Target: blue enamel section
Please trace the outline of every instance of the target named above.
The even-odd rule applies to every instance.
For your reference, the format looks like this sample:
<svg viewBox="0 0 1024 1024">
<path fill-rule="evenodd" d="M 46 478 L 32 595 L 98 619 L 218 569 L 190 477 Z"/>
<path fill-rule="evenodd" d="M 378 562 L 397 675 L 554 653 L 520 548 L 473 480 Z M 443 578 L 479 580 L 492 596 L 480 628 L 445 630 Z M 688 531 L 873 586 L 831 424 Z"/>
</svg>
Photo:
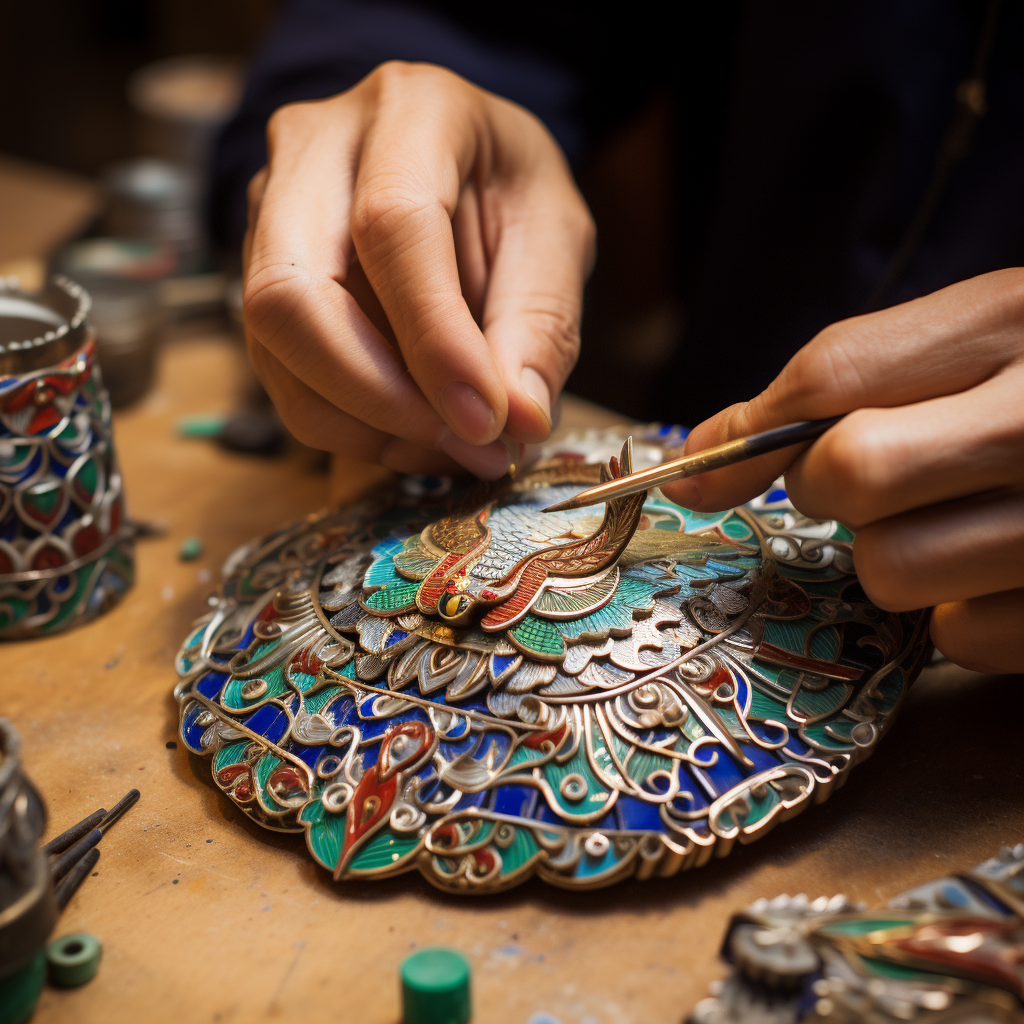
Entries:
<svg viewBox="0 0 1024 1024">
<path fill-rule="evenodd" d="M 220 693 L 228 679 L 227 673 L 215 672 L 208 672 L 196 682 L 195 687 L 196 691 L 208 699 L 215 700 Z"/>
</svg>

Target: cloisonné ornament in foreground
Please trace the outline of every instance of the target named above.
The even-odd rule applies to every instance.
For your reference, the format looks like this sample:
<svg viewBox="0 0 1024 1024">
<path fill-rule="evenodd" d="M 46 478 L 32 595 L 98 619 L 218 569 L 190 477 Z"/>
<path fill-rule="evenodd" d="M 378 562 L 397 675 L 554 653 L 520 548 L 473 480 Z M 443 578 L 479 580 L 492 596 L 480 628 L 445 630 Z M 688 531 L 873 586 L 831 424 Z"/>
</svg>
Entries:
<svg viewBox="0 0 1024 1024">
<path fill-rule="evenodd" d="M 657 492 L 549 516 L 539 511 L 602 479 L 663 458 L 656 433 L 616 457 L 624 435 L 593 433 L 562 443 L 523 477 L 452 496 L 414 479 L 361 505 L 309 518 L 242 548 L 228 560 L 222 585 L 179 655 L 180 733 L 190 751 L 211 758 L 214 781 L 247 815 L 274 830 L 302 832 L 315 859 L 341 880 L 381 877 L 416 869 L 439 888 L 467 892 L 495 892 L 536 874 L 564 888 L 604 886 L 627 876 L 665 876 L 725 854 L 827 796 L 873 748 L 888 727 L 927 651 L 927 615 L 883 613 L 868 601 L 853 575 L 850 533 L 837 523 L 809 521 L 796 512 L 779 487 L 741 508 L 711 515 L 680 509 Z"/>
</svg>

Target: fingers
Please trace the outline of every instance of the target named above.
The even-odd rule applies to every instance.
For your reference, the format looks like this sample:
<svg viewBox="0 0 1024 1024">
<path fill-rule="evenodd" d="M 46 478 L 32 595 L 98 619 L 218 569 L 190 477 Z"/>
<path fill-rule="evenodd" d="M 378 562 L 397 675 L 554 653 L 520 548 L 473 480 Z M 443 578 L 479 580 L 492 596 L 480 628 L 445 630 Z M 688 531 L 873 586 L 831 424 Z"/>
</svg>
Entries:
<svg viewBox="0 0 1024 1024">
<path fill-rule="evenodd" d="M 333 405 L 289 371 L 282 362 L 257 342 L 251 340 L 249 348 L 252 365 L 278 410 L 284 424 L 299 441 L 311 447 L 335 452 L 368 461 L 375 461 L 394 471 L 451 475 L 466 469 L 483 479 L 498 479 L 508 470 L 509 452 L 500 441 L 486 446 L 472 446 L 451 435 L 447 436 L 447 452 L 440 452 L 377 430 Z"/>
<path fill-rule="evenodd" d="M 1024 391 L 1024 365 L 1015 367 L 963 393 L 892 409 L 866 409 L 849 414 L 787 470 L 786 487 L 795 505 L 809 517 L 837 520 L 854 529 L 913 509 L 1024 482 L 1024 420 L 1019 411 L 1019 397 Z"/>
<path fill-rule="evenodd" d="M 576 190 L 561 153 L 546 134 L 537 136 L 537 146 L 520 181 L 511 182 L 506 192 L 500 236 L 494 257 L 484 312 L 484 332 L 498 365 L 508 398 L 508 433 L 529 444 L 544 440 L 551 431 L 553 406 L 579 354 L 583 286 L 593 264 L 595 231 L 590 213 Z M 517 110 L 508 116 L 528 116 Z"/>
<path fill-rule="evenodd" d="M 954 601 L 961 601 L 1020 586 L 1024 581 L 1024 492 L 1000 492 L 937 505 L 871 524 L 858 532 L 854 544 L 854 558 L 859 581 L 872 601 L 886 610 L 903 611 Z"/>
<path fill-rule="evenodd" d="M 489 177 L 486 117 L 475 92 L 452 83 L 462 81 L 432 69 L 397 64 L 384 66 L 374 73 L 372 87 L 377 91 L 376 114 L 363 142 L 351 213 L 351 234 L 362 266 L 393 327 L 410 374 L 432 405 L 457 436 L 476 445 L 494 441 L 504 428 L 508 405 L 499 372 L 461 290 L 452 224 L 464 181 L 475 167 L 482 181 Z"/>
<path fill-rule="evenodd" d="M 765 491 L 808 445 L 804 444 L 786 448 L 728 467 L 663 485 L 662 490 L 670 500 L 695 511 L 718 511 L 738 505 Z M 742 403 L 727 408 L 691 431 L 683 448 L 683 453 L 692 454 L 759 431 L 751 427 L 751 403 Z"/>
<path fill-rule="evenodd" d="M 444 431 L 444 424 L 423 396 L 401 360 L 338 280 L 344 279 L 352 259 L 347 224 L 354 156 L 350 122 L 356 117 L 340 98 L 324 102 L 335 105 L 325 122 L 321 104 L 297 104 L 277 112 L 268 131 L 271 164 L 264 182 L 254 184 L 254 192 L 262 190 L 250 236 L 244 303 L 246 322 L 256 341 L 275 356 L 293 375 L 330 403 L 385 435 L 397 435 L 415 443 L 434 444 Z"/>
<path fill-rule="evenodd" d="M 938 605 L 932 612 L 931 633 L 933 641 L 942 654 L 959 665 L 979 672 L 1006 673 L 1024 671 L 1024 588 Z"/>
<path fill-rule="evenodd" d="M 1024 318 L 1024 270 L 1014 269 L 985 274 L 900 306 L 837 323 L 825 329 L 795 355 L 768 389 L 750 402 L 731 407 L 697 427 L 686 441 L 687 453 L 790 422 L 833 416 L 865 408 L 894 408 L 971 390 L 1024 358 L 1024 337 L 1019 327 Z M 793 447 L 738 466 L 706 474 L 672 488 L 673 500 L 700 510 L 720 509 L 743 502 L 769 485 L 802 451 Z M 816 446 L 827 442 L 835 427 Z"/>
</svg>

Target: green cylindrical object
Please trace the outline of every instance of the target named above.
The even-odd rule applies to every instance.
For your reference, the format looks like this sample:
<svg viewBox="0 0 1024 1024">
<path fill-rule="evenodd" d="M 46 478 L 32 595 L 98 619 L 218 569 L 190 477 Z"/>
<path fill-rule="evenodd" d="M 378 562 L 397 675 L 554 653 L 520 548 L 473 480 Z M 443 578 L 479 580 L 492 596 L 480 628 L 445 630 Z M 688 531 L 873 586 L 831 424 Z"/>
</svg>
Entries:
<svg viewBox="0 0 1024 1024">
<path fill-rule="evenodd" d="M 411 955 L 401 964 L 401 975 L 403 1006 L 403 1024 L 468 1024 L 471 1018 L 470 967 L 465 957 L 457 951 L 445 948 L 426 948 Z"/>
<path fill-rule="evenodd" d="M 12 974 L 0 980 L 0 1024 L 23 1024 L 32 1014 L 46 978 L 46 952 L 41 949 L 29 963 Z"/>
<path fill-rule="evenodd" d="M 87 933 L 72 933 L 54 940 L 47 946 L 46 957 L 49 966 L 50 980 L 54 985 L 67 988 L 80 986 L 91 980 L 97 974 L 102 954 L 102 945 L 96 937 Z"/>
</svg>

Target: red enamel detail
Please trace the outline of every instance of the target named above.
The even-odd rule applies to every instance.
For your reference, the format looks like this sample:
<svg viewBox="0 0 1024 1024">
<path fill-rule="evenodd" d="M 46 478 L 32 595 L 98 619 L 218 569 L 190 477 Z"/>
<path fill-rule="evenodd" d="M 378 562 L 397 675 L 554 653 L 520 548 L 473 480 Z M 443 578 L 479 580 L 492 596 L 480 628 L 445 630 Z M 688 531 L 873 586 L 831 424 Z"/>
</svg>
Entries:
<svg viewBox="0 0 1024 1024">
<path fill-rule="evenodd" d="M 319 672 L 323 665 L 323 663 L 319 658 L 312 654 L 310 648 L 304 648 L 293 657 L 290 664 L 295 670 L 315 676 Z"/>
<path fill-rule="evenodd" d="M 379 827 L 390 812 L 405 768 L 418 763 L 433 743 L 434 731 L 424 723 L 416 721 L 390 726 L 381 739 L 380 752 L 377 763 L 367 769 L 356 788 L 347 811 L 344 843 L 334 873 L 335 879 L 339 878 L 347 863 L 349 852 Z M 401 734 L 418 741 L 412 749 L 397 762 L 391 760 L 391 744 Z"/>
<path fill-rule="evenodd" d="M 83 556 L 96 549 L 102 544 L 102 536 L 96 526 L 91 525 L 81 529 L 75 534 L 73 542 L 73 548 L 77 555 Z"/>
<path fill-rule="evenodd" d="M 60 551 L 53 547 L 45 546 L 36 553 L 31 566 L 32 570 L 48 570 L 57 568 L 65 564 L 65 557 Z"/>
<path fill-rule="evenodd" d="M 548 575 L 548 570 L 545 564 L 536 560 L 529 563 L 524 570 L 513 594 L 504 602 L 487 612 L 481 620 L 481 628 L 492 631 L 503 627 L 508 621 L 518 616 L 532 600 Z"/>
<path fill-rule="evenodd" d="M 258 616 L 256 621 L 273 621 L 278 619 L 282 616 L 275 606 L 272 600 L 263 609 Z"/>
<path fill-rule="evenodd" d="M 308 793 L 308 787 L 306 778 L 298 769 L 291 765 L 281 765 L 270 774 L 267 784 L 270 795 L 283 802 Z"/>
<path fill-rule="evenodd" d="M 523 745 L 532 749 L 541 749 L 545 743 L 550 742 L 553 744 L 552 750 L 557 750 L 563 741 L 568 729 L 568 723 L 565 723 L 557 730 L 539 733 L 532 733 L 523 741 Z"/>
</svg>

